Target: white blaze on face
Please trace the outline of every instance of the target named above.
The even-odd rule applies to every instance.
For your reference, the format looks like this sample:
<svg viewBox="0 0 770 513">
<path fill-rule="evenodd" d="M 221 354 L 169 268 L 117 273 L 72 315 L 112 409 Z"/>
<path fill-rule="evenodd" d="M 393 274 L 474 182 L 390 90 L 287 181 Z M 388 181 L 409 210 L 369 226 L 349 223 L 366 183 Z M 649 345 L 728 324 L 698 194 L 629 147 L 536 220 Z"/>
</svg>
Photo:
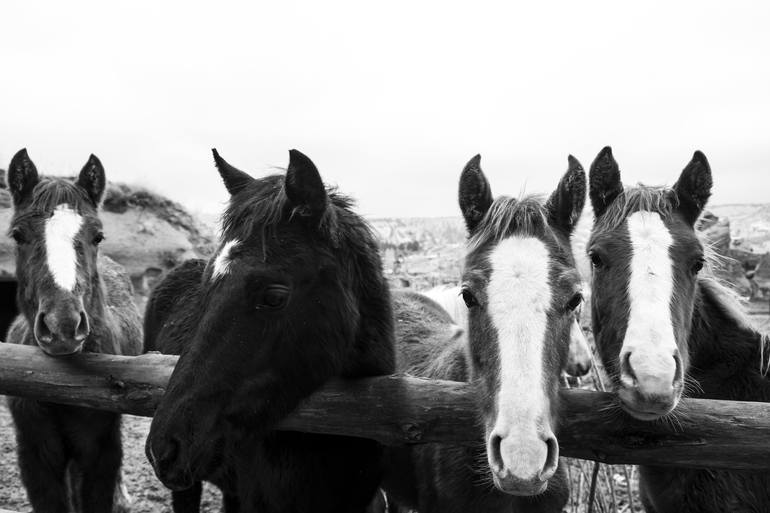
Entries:
<svg viewBox="0 0 770 513">
<path fill-rule="evenodd" d="M 672 242 L 672 236 L 658 213 L 641 211 L 628 216 L 627 223 L 632 249 L 628 294 L 630 309 L 628 324 L 621 353 L 621 362 L 630 351 L 630 362 L 641 386 L 650 385 L 657 391 L 669 390 L 677 368 L 673 356 L 677 347 L 673 327 L 670 305 L 673 291 L 672 260 L 669 253 Z M 628 387 L 633 385 L 629 376 L 623 376 Z M 661 382 L 654 384 L 649 380 Z"/>
<path fill-rule="evenodd" d="M 535 238 L 514 236 L 500 242 L 489 256 L 492 271 L 487 289 L 488 297 L 488 312 L 497 332 L 500 361 L 500 388 L 497 400 L 498 411 L 494 431 L 504 439 L 509 436 L 527 439 L 537 436 L 537 430 L 544 427 L 539 423 L 549 420 L 550 410 L 544 387 L 543 355 L 548 312 L 551 302 L 551 290 L 549 282 L 549 253 L 544 243 Z M 520 451 L 527 452 L 526 444 L 522 442 Z M 527 455 L 523 454 L 521 460 L 527 460 Z"/>
<path fill-rule="evenodd" d="M 216 279 L 227 274 L 229 272 L 229 268 L 231 261 L 231 252 L 236 246 L 240 244 L 239 240 L 235 239 L 225 243 L 215 259 L 211 278 Z"/>
<path fill-rule="evenodd" d="M 63 289 L 70 291 L 74 290 L 77 279 L 77 254 L 75 248 L 75 239 L 82 226 L 82 217 L 68 205 L 62 204 L 56 207 L 51 217 L 45 221 L 45 242 L 48 268 L 56 284 Z"/>
</svg>

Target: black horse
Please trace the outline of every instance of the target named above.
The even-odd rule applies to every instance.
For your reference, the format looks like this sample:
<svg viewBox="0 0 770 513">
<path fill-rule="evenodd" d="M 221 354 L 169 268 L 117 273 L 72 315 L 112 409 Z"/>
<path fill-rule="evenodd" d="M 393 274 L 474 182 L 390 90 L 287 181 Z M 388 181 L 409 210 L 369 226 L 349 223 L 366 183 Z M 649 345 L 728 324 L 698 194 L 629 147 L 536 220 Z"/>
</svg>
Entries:
<svg viewBox="0 0 770 513">
<path fill-rule="evenodd" d="M 586 176 L 578 161 L 570 156 L 568 170 L 547 202 L 537 197 L 492 199 L 491 189 L 475 157 L 465 168 L 460 179 L 460 205 L 469 233 L 461 293 L 468 310 L 467 335 L 438 304 L 424 296 L 411 293 L 394 295 L 399 371 L 427 378 L 471 382 L 478 395 L 478 445 L 467 447 L 438 444 L 388 450 L 385 488 L 392 501 L 403 507 L 414 508 L 422 513 L 499 512 L 560 513 L 570 496 L 565 468 L 560 462 L 556 436 L 559 405 L 558 396 L 561 374 L 565 367 L 577 310 L 582 303 L 581 282 L 574 262 L 569 239 L 585 203 Z"/>
<path fill-rule="evenodd" d="M 325 187 L 315 166 L 304 154 L 292 149 L 287 174 L 255 179 L 231 166 L 214 151 L 215 163 L 232 198 L 224 215 L 221 248 L 209 262 L 189 262 L 171 273 L 154 293 L 148 306 L 146 326 L 148 344 L 163 351 L 182 354 L 155 417 L 147 442 L 147 454 L 159 478 L 172 489 L 186 490 L 202 479 L 214 479 L 244 510 L 266 512 L 362 512 L 374 496 L 381 477 L 381 448 L 371 440 L 275 431 L 276 425 L 304 399 L 333 376 L 354 377 L 389 374 L 395 367 L 393 324 L 389 289 L 383 276 L 377 243 L 367 224 L 351 210 L 351 200 Z"/>
<path fill-rule="evenodd" d="M 7 173 L 7 183 L 13 199 L 14 211 L 9 232 L 17 244 L 16 255 L 19 315 L 9 329 L 7 341 L 14 344 L 37 345 L 50 356 L 62 358 L 82 351 L 126 355 L 140 355 L 142 346 L 141 319 L 133 300 L 132 286 L 122 267 L 108 258 L 98 256 L 98 247 L 103 237 L 98 208 L 105 186 L 104 168 L 93 154 L 75 182 L 59 178 L 41 178 L 25 149 L 13 157 Z M 19 463 L 22 479 L 35 512 L 66 512 L 69 506 L 79 511 L 111 513 L 120 502 L 120 469 L 122 456 L 119 414 L 11 397 L 9 405 L 16 427 Z"/>
<path fill-rule="evenodd" d="M 608 146 L 597 156 L 590 171 L 590 196 L 596 220 L 587 248 L 592 261 L 592 315 L 595 340 L 602 359 L 610 375 L 623 410 L 639 420 L 676 419 L 679 400 L 684 395 L 701 398 L 752 401 L 770 401 L 770 381 L 767 377 L 768 337 L 754 329 L 731 292 L 715 280 L 706 266 L 709 254 L 696 235 L 694 226 L 711 194 L 712 180 L 710 167 L 703 153 L 697 151 L 672 188 L 640 186 L 623 190 L 618 166 Z M 770 511 L 770 472 L 679 469 L 645 466 L 640 467 L 640 492 L 646 511 L 662 513 Z"/>
</svg>

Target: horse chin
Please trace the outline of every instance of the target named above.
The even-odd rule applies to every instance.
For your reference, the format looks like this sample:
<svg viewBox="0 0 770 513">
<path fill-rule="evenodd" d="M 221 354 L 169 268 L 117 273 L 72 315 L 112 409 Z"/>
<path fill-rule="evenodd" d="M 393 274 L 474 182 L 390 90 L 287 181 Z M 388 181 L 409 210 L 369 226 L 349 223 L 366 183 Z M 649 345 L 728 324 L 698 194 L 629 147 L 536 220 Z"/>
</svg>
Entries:
<svg viewBox="0 0 770 513">
<path fill-rule="evenodd" d="M 160 476 L 158 476 L 164 486 L 172 491 L 183 491 L 188 489 L 193 486 L 194 482 L 193 477 L 189 474 L 182 475 L 178 475 L 171 478 L 164 476 L 164 478 L 160 478 Z"/>
<path fill-rule="evenodd" d="M 624 398 L 622 393 L 619 393 L 621 399 L 620 403 L 623 410 L 629 415 L 635 419 L 647 422 L 658 420 L 672 413 L 678 404 L 678 399 L 671 402 L 671 404 L 664 406 L 655 405 L 654 407 L 647 407 L 632 400 L 625 400 L 628 398 Z"/>
<path fill-rule="evenodd" d="M 45 344 L 39 341 L 38 340 L 38 345 L 44 353 L 45 353 L 49 356 L 55 357 L 59 357 L 73 355 L 82 352 L 84 344 L 83 340 L 74 346 L 68 346 L 56 343 L 52 344 Z"/>
<path fill-rule="evenodd" d="M 547 480 L 543 481 L 536 479 L 528 481 L 501 479 L 494 475 L 493 476 L 493 481 L 496 488 L 503 493 L 515 496 L 534 496 L 542 494 L 547 490 L 548 484 Z"/>
</svg>

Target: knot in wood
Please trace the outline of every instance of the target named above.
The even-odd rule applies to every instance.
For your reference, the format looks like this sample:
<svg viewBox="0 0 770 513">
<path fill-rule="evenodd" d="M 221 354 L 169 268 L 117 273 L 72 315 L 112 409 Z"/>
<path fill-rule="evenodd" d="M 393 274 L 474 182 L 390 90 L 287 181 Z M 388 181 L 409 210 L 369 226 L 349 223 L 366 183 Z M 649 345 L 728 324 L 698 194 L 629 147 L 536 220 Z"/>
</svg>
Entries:
<svg viewBox="0 0 770 513">
<path fill-rule="evenodd" d="M 402 430 L 405 437 L 407 441 L 413 442 L 417 442 L 421 440 L 423 436 L 423 431 L 419 425 L 412 423 L 407 423 L 402 426 Z"/>
<path fill-rule="evenodd" d="M 113 376 L 109 376 L 110 385 L 113 387 L 122 390 L 126 388 L 126 385 L 124 381 L 117 379 Z"/>
</svg>

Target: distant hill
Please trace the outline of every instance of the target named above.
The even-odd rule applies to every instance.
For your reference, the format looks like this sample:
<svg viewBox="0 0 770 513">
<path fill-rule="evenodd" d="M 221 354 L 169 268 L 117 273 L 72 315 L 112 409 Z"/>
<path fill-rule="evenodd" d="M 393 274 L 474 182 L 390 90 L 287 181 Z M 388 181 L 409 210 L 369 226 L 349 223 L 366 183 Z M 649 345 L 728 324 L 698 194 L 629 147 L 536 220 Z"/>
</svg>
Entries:
<svg viewBox="0 0 770 513">
<path fill-rule="evenodd" d="M 411 247 L 413 251 L 426 250 L 432 248 L 462 243 L 466 236 L 463 220 L 459 217 L 418 218 L 391 218 L 369 219 L 370 223 L 374 228 L 383 248 L 406 249 Z"/>
</svg>

